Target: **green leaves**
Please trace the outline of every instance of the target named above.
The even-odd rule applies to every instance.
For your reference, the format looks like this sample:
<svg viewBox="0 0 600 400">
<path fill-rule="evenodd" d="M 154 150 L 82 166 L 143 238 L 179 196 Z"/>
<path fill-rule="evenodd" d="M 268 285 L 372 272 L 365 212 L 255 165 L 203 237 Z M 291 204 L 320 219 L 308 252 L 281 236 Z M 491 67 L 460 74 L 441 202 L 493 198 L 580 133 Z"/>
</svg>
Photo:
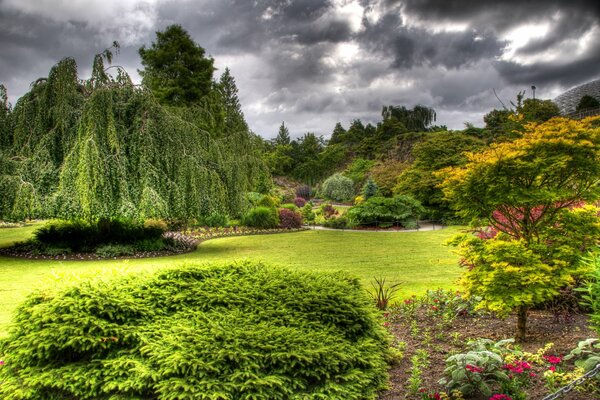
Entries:
<svg viewBox="0 0 600 400">
<path fill-rule="evenodd" d="M 372 399 L 386 384 L 387 361 L 389 357 L 388 338 L 380 317 L 356 279 L 340 274 L 306 274 L 245 263 L 219 266 L 188 266 L 167 270 L 153 276 L 131 276 L 115 281 L 85 283 L 49 296 L 42 293 L 31 296 L 20 308 L 10 337 L 0 344 L 0 353 L 7 364 L 0 369 L 0 397 L 10 399 L 74 398 L 85 399 L 131 398 L 182 399 L 291 399 L 319 398 Z"/>
<path fill-rule="evenodd" d="M 213 89 L 189 107 L 176 108 L 161 106 L 149 91 L 133 87 L 122 71 L 116 79 L 104 74 L 101 54 L 96 60 L 95 76 L 83 86 L 79 83 L 75 61 L 67 58 L 52 68 L 49 77 L 36 83 L 30 92 L 21 98 L 12 113 L 4 104 L 4 113 L 0 112 L 0 186 L 4 194 L 0 203 L 0 219 L 17 219 L 44 217 L 96 220 L 100 218 L 126 217 L 139 219 L 158 218 L 185 220 L 197 219 L 215 212 L 238 218 L 245 208 L 244 193 L 252 190 L 269 175 L 258 151 L 258 143 L 249 131 L 239 108 L 231 105 L 230 93 L 234 88 L 233 78 L 229 76 L 227 93 Z M 4 99 L 0 87 L 0 103 Z"/>
</svg>

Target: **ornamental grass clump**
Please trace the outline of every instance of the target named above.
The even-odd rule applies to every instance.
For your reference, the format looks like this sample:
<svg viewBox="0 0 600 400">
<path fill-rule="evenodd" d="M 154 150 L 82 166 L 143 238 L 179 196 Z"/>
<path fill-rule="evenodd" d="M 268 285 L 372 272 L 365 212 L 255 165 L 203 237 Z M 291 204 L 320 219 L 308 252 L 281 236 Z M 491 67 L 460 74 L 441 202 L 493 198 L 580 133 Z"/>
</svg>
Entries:
<svg viewBox="0 0 600 400">
<path fill-rule="evenodd" d="M 381 317 L 357 279 L 341 273 L 304 273 L 267 267 L 261 264 L 243 263 L 207 266 L 190 265 L 167 270 L 154 275 L 130 275 L 118 279 L 90 281 L 58 292 L 42 291 L 33 294 L 18 309 L 10 335 L 0 343 L 0 357 L 4 364 L 0 369 L 0 398 L 7 400 L 24 399 L 273 399 L 374 399 L 387 383 L 387 364 L 390 359 L 389 338 Z"/>
</svg>

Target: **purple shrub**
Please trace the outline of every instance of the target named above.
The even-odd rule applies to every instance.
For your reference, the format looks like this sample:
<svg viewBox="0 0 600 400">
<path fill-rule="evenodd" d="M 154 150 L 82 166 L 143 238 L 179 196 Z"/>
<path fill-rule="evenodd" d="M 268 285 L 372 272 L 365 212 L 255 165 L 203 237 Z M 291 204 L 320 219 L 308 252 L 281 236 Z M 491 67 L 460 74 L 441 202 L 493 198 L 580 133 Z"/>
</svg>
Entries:
<svg viewBox="0 0 600 400">
<path fill-rule="evenodd" d="M 287 229 L 294 229 L 302 227 L 302 223 L 303 221 L 302 216 L 300 213 L 287 209 L 279 209 L 280 228 Z"/>
<path fill-rule="evenodd" d="M 305 198 L 299 196 L 295 198 L 294 203 L 296 206 L 296 207 L 300 208 L 305 207 L 303 206 L 307 203 L 305 199 Z"/>
</svg>

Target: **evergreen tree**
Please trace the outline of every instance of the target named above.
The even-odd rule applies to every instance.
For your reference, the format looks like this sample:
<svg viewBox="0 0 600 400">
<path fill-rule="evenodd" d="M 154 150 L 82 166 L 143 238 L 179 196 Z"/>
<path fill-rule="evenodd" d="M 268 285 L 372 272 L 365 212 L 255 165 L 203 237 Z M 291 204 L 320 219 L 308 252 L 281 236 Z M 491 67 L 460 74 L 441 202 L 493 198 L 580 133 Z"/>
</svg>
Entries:
<svg viewBox="0 0 600 400">
<path fill-rule="evenodd" d="M 286 127 L 284 122 L 282 122 L 277 135 L 275 139 L 274 140 L 274 144 L 277 145 L 289 145 L 291 142 L 288 128 Z"/>
<path fill-rule="evenodd" d="M 226 115 L 225 118 L 225 125 L 231 130 L 247 130 L 248 128 L 247 123 L 245 122 L 238 96 L 238 89 L 236 85 L 234 77 L 232 76 L 228 67 L 226 67 L 224 72 L 221 76 L 217 87 L 222 97 Z"/>
<path fill-rule="evenodd" d="M 376 195 L 378 190 L 377 184 L 371 179 L 369 178 L 365 184 L 362 189 L 362 193 L 365 199 L 368 199 Z"/>
<path fill-rule="evenodd" d="M 329 145 L 337 144 L 342 142 L 345 136 L 346 132 L 341 123 L 337 122 L 335 126 L 329 141 Z"/>
<path fill-rule="evenodd" d="M 0 150 L 7 148 L 12 144 L 12 130 L 10 124 L 10 119 L 11 107 L 8 101 L 7 92 L 5 86 L 0 84 Z"/>
<path fill-rule="evenodd" d="M 138 71 L 143 78 L 142 83 L 151 90 L 161 103 L 178 106 L 195 104 L 211 90 L 213 71 L 214 73 L 213 59 L 205 57 L 205 50 L 193 41 L 189 34 L 179 25 L 171 25 L 162 32 L 156 32 L 157 39 L 148 49 L 144 46 L 139 49 L 141 60 L 144 70 Z"/>
</svg>

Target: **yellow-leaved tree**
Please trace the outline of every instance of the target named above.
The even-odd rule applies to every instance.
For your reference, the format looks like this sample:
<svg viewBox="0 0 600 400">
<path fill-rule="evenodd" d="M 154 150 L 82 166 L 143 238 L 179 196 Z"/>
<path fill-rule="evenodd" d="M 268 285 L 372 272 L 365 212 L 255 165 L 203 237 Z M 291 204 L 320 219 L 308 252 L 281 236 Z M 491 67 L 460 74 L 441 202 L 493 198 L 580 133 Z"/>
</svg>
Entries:
<svg viewBox="0 0 600 400">
<path fill-rule="evenodd" d="M 522 136 L 512 141 L 495 144 L 481 152 L 468 154 L 468 164 L 439 171 L 443 179 L 442 188 L 446 197 L 461 216 L 472 219 L 474 229 L 453 239 L 452 244 L 458 247 L 462 265 L 466 268 L 461 281 L 468 295 L 482 297 L 481 306 L 504 315 L 516 309 L 517 315 L 517 341 L 525 340 L 528 308 L 557 296 L 560 289 L 573 283 L 573 278 L 585 272 L 585 267 L 579 261 L 581 255 L 597 244 L 600 237 L 598 210 L 594 205 L 600 197 L 600 117 L 578 121 L 561 118 L 554 118 L 544 123 L 527 125 Z"/>
</svg>

